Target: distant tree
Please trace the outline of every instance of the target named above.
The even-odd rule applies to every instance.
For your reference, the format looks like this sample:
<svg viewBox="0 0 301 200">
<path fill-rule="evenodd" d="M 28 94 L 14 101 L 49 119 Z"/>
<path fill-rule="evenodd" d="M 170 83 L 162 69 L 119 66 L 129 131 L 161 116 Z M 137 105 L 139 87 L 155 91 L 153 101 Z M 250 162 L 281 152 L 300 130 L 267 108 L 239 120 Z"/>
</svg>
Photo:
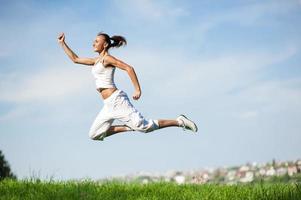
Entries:
<svg viewBox="0 0 301 200">
<path fill-rule="evenodd" d="M 0 151 L 0 181 L 4 179 L 5 178 L 9 178 L 16 179 L 16 176 L 11 172 L 10 167 L 8 163 L 5 159 L 4 154 L 3 156 L 1 149 Z"/>
</svg>

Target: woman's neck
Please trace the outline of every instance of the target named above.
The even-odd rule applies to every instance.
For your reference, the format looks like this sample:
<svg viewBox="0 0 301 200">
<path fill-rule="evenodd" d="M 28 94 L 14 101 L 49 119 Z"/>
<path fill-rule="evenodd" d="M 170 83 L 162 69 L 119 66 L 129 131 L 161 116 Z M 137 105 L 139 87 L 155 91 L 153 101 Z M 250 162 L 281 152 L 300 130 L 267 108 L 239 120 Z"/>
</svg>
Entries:
<svg viewBox="0 0 301 200">
<path fill-rule="evenodd" d="M 103 57 L 104 56 L 108 53 L 107 51 L 103 51 L 99 53 L 99 56 Z"/>
</svg>

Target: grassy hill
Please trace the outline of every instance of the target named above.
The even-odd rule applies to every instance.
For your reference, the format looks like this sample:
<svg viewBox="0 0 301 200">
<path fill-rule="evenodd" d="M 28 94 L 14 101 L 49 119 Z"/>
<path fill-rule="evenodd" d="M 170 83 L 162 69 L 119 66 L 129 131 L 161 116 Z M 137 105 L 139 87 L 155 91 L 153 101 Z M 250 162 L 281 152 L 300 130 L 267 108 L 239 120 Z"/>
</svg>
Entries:
<svg viewBox="0 0 301 200">
<path fill-rule="evenodd" d="M 37 200 L 42 199 L 62 199 L 66 200 L 71 199 L 93 199 L 110 200 L 114 199 L 121 200 L 175 200 L 192 200 L 196 199 L 209 200 L 236 200 L 241 199 L 256 200 L 261 199 L 266 200 L 270 199 L 285 200 L 296 200 L 301 199 L 301 184 L 297 183 L 292 184 L 276 183 L 278 184 L 266 183 L 243 184 L 235 185 L 203 184 L 204 185 L 190 184 L 184 184 L 180 185 L 173 183 L 167 183 L 161 182 L 145 184 L 118 182 L 114 181 L 108 182 L 78 181 L 69 181 L 65 182 L 30 180 L 9 180 L 7 179 L 0 182 L 0 200 L 9 199 L 20 199 L 24 200 L 29 199 L 33 199 Z"/>
</svg>

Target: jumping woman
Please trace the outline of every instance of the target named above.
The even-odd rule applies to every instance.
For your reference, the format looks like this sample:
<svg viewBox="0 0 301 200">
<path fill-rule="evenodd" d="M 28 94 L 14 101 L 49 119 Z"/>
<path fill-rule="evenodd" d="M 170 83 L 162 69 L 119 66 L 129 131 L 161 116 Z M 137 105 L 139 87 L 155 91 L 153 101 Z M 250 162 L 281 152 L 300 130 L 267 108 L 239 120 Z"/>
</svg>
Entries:
<svg viewBox="0 0 301 200">
<path fill-rule="evenodd" d="M 89 133 L 90 138 L 94 140 L 102 140 L 106 137 L 119 133 L 129 131 L 138 131 L 146 133 L 162 128 L 169 127 L 183 127 L 183 129 L 187 129 L 197 133 L 197 127 L 195 123 L 183 115 L 178 116 L 176 119 L 165 119 L 153 120 L 144 118 L 138 110 L 134 108 L 125 92 L 117 88 L 114 82 L 114 73 L 116 68 L 123 70 L 128 74 L 133 84 L 135 91 L 132 97 L 134 100 L 138 100 L 141 95 L 141 88 L 137 76 L 133 67 L 116 58 L 109 54 L 109 49 L 113 47 L 119 47 L 127 44 L 125 37 L 119 36 L 114 36 L 110 37 L 108 34 L 101 32 L 96 37 L 93 43 L 94 52 L 98 53 L 98 56 L 94 58 L 81 58 L 76 55 L 65 42 L 65 36 L 62 32 L 58 37 L 58 41 L 69 58 L 75 63 L 91 66 L 91 71 L 96 81 L 96 88 L 103 100 L 104 105 L 91 126 Z M 120 121 L 125 125 L 111 125 L 115 119 Z"/>
</svg>

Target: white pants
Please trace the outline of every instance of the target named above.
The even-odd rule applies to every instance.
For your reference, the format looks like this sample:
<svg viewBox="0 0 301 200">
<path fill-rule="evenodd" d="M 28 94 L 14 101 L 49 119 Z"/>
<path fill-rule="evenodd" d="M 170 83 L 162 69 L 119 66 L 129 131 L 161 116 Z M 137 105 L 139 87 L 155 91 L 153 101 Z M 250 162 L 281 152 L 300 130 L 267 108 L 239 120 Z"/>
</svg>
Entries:
<svg viewBox="0 0 301 200">
<path fill-rule="evenodd" d="M 111 96 L 104 100 L 104 106 L 97 116 L 92 125 L 89 132 L 89 138 L 96 140 L 102 140 L 106 137 L 106 133 L 111 126 L 114 120 L 116 119 L 122 122 L 129 127 L 134 130 L 147 133 L 159 128 L 158 121 L 156 120 L 148 120 L 143 117 L 139 111 L 134 108 L 129 99 L 126 93 L 120 90 L 116 90 Z"/>
</svg>

